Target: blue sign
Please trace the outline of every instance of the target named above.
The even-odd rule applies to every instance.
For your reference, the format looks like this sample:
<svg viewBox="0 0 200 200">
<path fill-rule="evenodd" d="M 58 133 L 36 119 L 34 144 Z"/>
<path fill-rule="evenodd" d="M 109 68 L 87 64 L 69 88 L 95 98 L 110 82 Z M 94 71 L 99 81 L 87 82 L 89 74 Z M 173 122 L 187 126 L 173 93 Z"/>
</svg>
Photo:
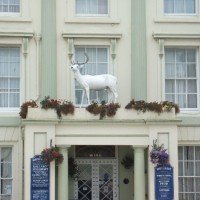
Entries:
<svg viewBox="0 0 200 200">
<path fill-rule="evenodd" d="M 173 168 L 169 165 L 165 165 L 163 166 L 159 165 L 155 167 L 155 188 L 156 200 L 174 200 L 174 192 L 173 175 Z"/>
<path fill-rule="evenodd" d="M 49 164 L 46 164 L 42 159 L 40 155 L 38 155 L 31 159 L 31 200 L 49 200 L 49 195 L 50 175 L 50 169 Z"/>
</svg>

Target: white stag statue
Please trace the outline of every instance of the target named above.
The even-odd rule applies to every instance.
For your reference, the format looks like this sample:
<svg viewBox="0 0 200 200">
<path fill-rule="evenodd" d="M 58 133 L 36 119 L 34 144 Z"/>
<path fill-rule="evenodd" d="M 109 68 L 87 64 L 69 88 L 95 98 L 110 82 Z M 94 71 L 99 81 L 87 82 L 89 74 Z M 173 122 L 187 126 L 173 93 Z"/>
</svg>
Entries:
<svg viewBox="0 0 200 200">
<path fill-rule="evenodd" d="M 74 77 L 77 82 L 79 83 L 83 90 L 82 96 L 81 105 L 82 106 L 85 94 L 86 94 L 88 104 L 90 104 L 90 89 L 98 91 L 98 90 L 102 90 L 106 89 L 108 92 L 108 103 L 114 102 L 115 104 L 118 96 L 117 91 L 117 78 L 114 76 L 109 74 L 93 75 L 82 75 L 80 72 L 80 68 L 82 68 L 84 64 L 86 64 L 89 60 L 89 58 L 87 54 L 85 54 L 86 60 L 86 61 L 82 63 L 76 62 L 72 62 L 71 68 L 74 73 Z"/>
</svg>

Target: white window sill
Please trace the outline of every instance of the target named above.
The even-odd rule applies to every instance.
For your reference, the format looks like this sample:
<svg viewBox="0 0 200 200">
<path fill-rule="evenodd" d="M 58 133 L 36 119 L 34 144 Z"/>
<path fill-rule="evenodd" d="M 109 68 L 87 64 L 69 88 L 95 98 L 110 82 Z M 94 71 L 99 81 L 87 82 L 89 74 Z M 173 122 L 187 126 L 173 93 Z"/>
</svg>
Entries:
<svg viewBox="0 0 200 200">
<path fill-rule="evenodd" d="M 91 17 L 93 18 L 87 17 L 78 17 L 76 18 L 67 18 L 65 19 L 65 23 L 76 23 L 74 24 L 78 23 L 77 24 L 81 23 L 92 24 L 118 24 L 120 23 L 120 19 L 116 18 L 112 18 L 98 17 Z"/>
<path fill-rule="evenodd" d="M 31 23 L 32 21 L 32 19 L 30 18 L 26 18 L 18 16 L 12 16 L 14 15 L 10 16 L 12 15 L 6 16 L 1 16 L 0 14 L 0 22 L 20 22 Z"/>
<path fill-rule="evenodd" d="M 185 116 L 200 116 L 200 111 L 198 110 L 181 110 L 180 108 L 180 113 L 178 114 L 180 117 Z"/>
<path fill-rule="evenodd" d="M 19 108 L 15 108 L 11 109 L 0 108 L 0 116 L 19 116 L 20 109 Z"/>
<path fill-rule="evenodd" d="M 165 16 L 167 17 L 162 17 L 156 18 L 154 19 L 154 23 L 200 23 L 200 18 L 199 18 L 196 16 L 187 16 L 189 17 L 185 16 L 183 17 L 171 16 Z"/>
</svg>

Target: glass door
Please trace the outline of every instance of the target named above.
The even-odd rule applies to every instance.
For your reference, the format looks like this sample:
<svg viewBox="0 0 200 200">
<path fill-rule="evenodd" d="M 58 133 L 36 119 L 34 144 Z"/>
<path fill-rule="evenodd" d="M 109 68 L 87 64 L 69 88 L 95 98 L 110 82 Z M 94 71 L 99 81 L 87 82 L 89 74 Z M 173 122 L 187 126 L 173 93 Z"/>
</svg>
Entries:
<svg viewBox="0 0 200 200">
<path fill-rule="evenodd" d="M 82 200 L 118 200 L 118 169 L 117 160 L 115 159 L 76 159 L 76 161 L 79 167 L 80 173 L 80 175 L 79 180 L 75 182 L 75 199 Z"/>
</svg>

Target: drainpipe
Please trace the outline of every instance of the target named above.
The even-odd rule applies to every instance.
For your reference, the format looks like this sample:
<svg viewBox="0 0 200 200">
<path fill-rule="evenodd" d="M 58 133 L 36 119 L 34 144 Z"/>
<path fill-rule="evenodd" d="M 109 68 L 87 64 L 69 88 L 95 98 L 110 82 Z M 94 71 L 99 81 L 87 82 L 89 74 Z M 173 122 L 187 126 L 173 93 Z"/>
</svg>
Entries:
<svg viewBox="0 0 200 200">
<path fill-rule="evenodd" d="M 37 34 L 36 34 L 34 38 L 36 43 L 36 81 L 35 79 L 36 83 L 36 95 L 34 99 L 32 99 L 36 102 L 38 100 L 40 95 L 39 94 L 39 84 L 40 86 L 39 77 L 39 72 L 40 66 L 39 68 L 40 64 L 40 55 L 39 57 L 40 49 L 40 45 L 41 35 Z"/>
<path fill-rule="evenodd" d="M 24 200 L 24 127 L 21 127 L 21 133 L 22 147 L 21 151 L 22 153 L 22 170 L 21 168 L 22 172 L 22 190 L 21 188 L 22 194 L 22 200 Z"/>
</svg>

